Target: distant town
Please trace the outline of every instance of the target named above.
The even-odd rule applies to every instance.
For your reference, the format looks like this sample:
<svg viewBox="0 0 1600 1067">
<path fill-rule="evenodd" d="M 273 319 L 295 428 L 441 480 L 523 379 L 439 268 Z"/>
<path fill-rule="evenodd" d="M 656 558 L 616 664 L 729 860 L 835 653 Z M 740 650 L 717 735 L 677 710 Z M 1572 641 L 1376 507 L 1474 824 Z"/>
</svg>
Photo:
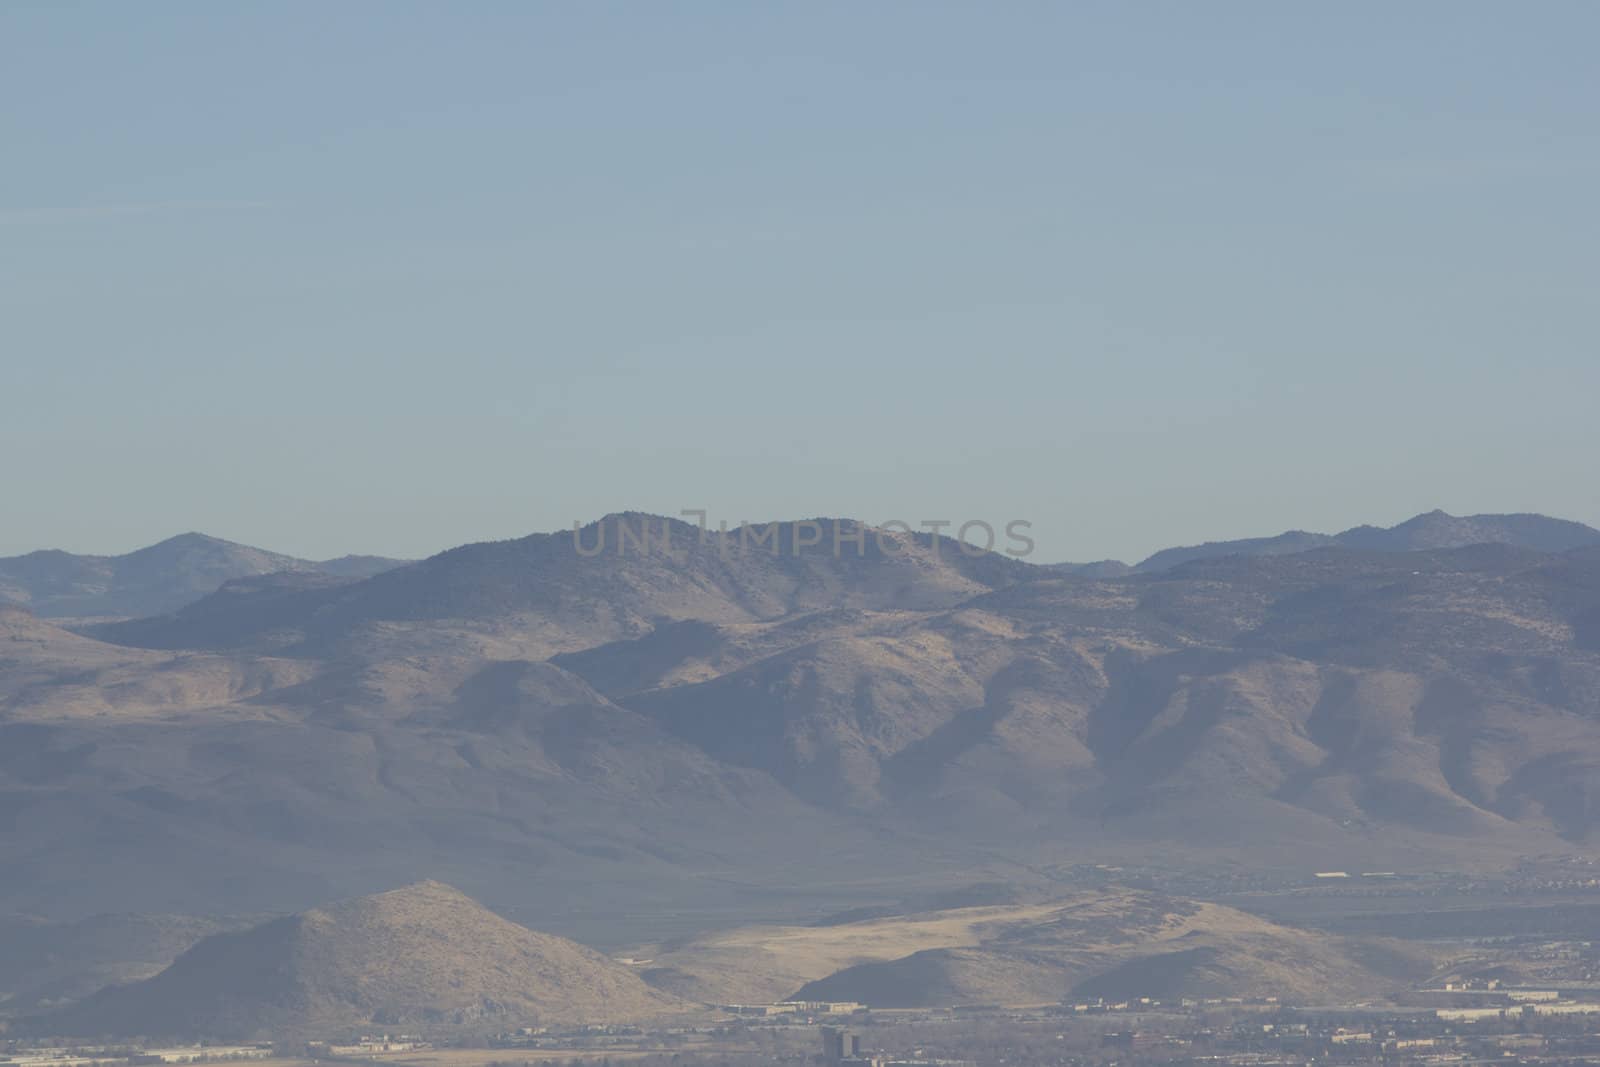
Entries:
<svg viewBox="0 0 1600 1067">
<path fill-rule="evenodd" d="M 1055 1067 L 1190 1063 L 1250 1067 L 1322 1064 L 1553 1064 L 1600 1061 L 1600 986 L 1591 991 L 1516 988 L 1489 981 L 1419 991 L 1419 1004 L 1407 1006 L 1286 1005 L 1273 998 L 1096 999 L 1021 1009 L 977 1005 L 944 1009 L 886 1010 L 839 1002 L 796 1002 L 726 1006 L 718 1020 L 656 1029 L 630 1026 L 524 1027 L 480 1041 L 418 1033 L 375 1033 L 342 1040 L 281 1041 L 250 1044 L 139 1045 L 0 1044 L 0 1067 L 145 1067 L 158 1064 L 212 1064 L 249 1061 L 256 1067 L 359 1063 L 414 1067 L 510 1067 L 514 1065 L 636 1063 L 644 1067 L 760 1064 L 831 1067 Z"/>
</svg>

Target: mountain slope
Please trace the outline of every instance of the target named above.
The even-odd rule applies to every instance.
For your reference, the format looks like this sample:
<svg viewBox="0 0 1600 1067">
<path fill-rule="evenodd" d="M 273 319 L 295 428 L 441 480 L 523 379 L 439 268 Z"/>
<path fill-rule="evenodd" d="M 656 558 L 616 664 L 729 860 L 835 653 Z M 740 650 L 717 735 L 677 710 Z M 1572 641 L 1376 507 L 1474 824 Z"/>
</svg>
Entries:
<svg viewBox="0 0 1600 1067">
<path fill-rule="evenodd" d="M 64 923 L 28 916 L 0 916 L 0 1016 L 39 1014 L 54 1005 L 76 1001 L 109 985 L 140 980 L 158 973 L 202 938 L 243 924 L 193 916 L 113 914 Z"/>
<path fill-rule="evenodd" d="M 1240 827 L 1310 845 L 1378 845 L 1380 827 L 1449 835 L 1504 837 L 1516 822 L 1584 840 L 1593 825 L 1599 756 L 1600 662 L 1588 644 L 1600 614 L 1594 562 L 1490 545 L 1444 552 L 1361 554 L 1341 550 L 1197 561 L 1154 575 L 1112 582 L 1051 578 L 1016 584 L 946 612 L 892 617 L 698 680 L 691 676 L 617 697 L 718 759 L 761 769 L 823 806 L 943 814 L 972 830 L 984 825 L 1045 831 L 1066 813 L 1221 847 Z M 622 648 L 572 663 L 603 688 L 630 674 Z"/>
<path fill-rule="evenodd" d="M 638 1021 L 684 1010 L 685 1004 L 650 988 L 628 969 L 574 942 L 529 930 L 497 916 L 448 886 L 430 882 L 319 908 L 243 931 L 206 937 L 153 979 L 109 989 L 66 1011 L 23 1024 L 30 1032 L 81 1035 L 244 1038 L 268 1035 L 349 1033 L 371 1025 L 511 1025 Z"/>
<path fill-rule="evenodd" d="M 351 556 L 320 563 L 302 560 L 190 532 L 121 556 L 76 555 L 53 549 L 0 559 L 0 599 L 27 607 L 36 615 L 49 618 L 86 617 L 142 617 L 171 611 L 213 592 L 230 579 L 287 571 L 318 572 L 349 579 L 364 578 L 399 565 L 403 561 Z"/>
</svg>

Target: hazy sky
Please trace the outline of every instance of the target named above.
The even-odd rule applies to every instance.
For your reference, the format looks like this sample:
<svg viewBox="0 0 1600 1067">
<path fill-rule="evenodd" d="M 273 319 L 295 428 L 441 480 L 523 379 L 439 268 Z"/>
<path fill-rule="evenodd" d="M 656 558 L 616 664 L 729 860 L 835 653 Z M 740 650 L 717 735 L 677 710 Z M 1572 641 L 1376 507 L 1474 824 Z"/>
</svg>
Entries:
<svg viewBox="0 0 1600 1067">
<path fill-rule="evenodd" d="M 1042 559 L 1134 558 L 1169 543 L 1400 520 L 1418 511 L 1540 510 L 1599 524 L 1600 270 L 1600 5 L 1592 3 L 528 3 L 5 3 L 0 8 L 0 555 L 48 546 L 117 553 L 189 528 L 300 555 L 425 554 L 463 541 L 510 537 L 620 510 L 708 509 L 714 521 L 843 514 L 868 519 L 1032 520 Z"/>
</svg>

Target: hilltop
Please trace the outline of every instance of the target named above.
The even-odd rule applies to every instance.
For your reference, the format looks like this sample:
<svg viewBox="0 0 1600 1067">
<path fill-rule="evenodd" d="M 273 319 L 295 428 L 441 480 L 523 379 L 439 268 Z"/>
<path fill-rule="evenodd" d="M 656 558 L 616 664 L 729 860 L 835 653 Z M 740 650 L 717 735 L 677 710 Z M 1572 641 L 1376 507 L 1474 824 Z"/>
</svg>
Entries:
<svg viewBox="0 0 1600 1067">
<path fill-rule="evenodd" d="M 492 913 L 450 886 L 428 882 L 317 908 L 239 932 L 217 934 L 201 940 L 157 976 L 132 984 L 112 987 L 63 1012 L 24 1022 L 23 1029 L 33 1033 L 236 1039 L 267 1036 L 352 1033 L 372 1025 L 507 1026 L 641 1021 L 685 1010 L 689 1005 L 647 986 L 628 969 L 574 942 L 529 930 Z"/>
</svg>

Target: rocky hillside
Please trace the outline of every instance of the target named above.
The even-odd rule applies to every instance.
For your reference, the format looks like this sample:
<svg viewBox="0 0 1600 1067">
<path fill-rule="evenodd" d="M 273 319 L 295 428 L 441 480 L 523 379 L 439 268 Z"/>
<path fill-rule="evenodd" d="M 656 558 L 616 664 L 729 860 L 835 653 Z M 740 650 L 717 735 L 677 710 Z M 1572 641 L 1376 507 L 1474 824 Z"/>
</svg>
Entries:
<svg viewBox="0 0 1600 1067">
<path fill-rule="evenodd" d="M 199 942 L 158 975 L 140 982 L 111 988 L 63 1012 L 23 1022 L 25 1032 L 76 1035 L 245 1038 L 291 1034 L 338 1035 L 374 1026 L 489 1027 L 641 1021 L 683 1011 L 689 1006 L 647 986 L 627 968 L 573 942 L 527 929 L 501 918 L 445 884 L 427 883 L 318 908 L 236 933 L 217 934 Z"/>
</svg>

